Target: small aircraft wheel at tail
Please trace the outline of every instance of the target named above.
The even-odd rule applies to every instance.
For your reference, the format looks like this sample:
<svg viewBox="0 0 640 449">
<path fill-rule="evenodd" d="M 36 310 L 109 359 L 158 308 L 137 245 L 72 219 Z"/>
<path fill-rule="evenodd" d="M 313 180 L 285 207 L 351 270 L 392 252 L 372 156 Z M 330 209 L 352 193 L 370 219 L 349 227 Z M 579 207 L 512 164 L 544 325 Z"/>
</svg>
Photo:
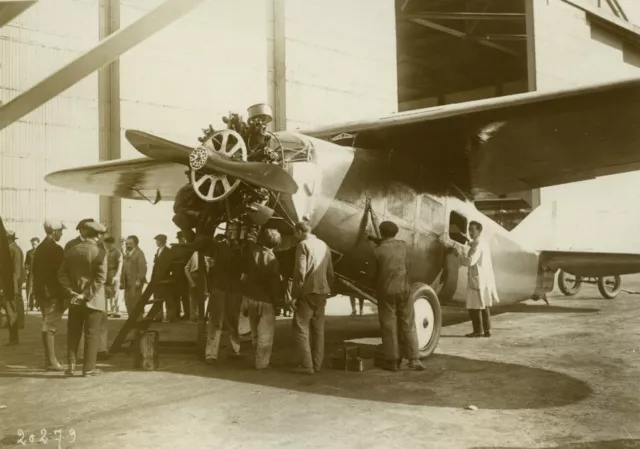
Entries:
<svg viewBox="0 0 640 449">
<path fill-rule="evenodd" d="M 613 299 L 618 296 L 618 295 L 621 290 L 621 279 L 620 275 L 614 275 L 612 276 L 606 276 L 598 278 L 598 289 L 600 293 L 604 298 L 609 299 Z"/>
<path fill-rule="evenodd" d="M 580 277 L 567 273 L 561 269 L 558 275 L 558 286 L 560 290 L 564 295 L 569 296 L 574 296 L 580 291 L 582 280 Z"/>
<path fill-rule="evenodd" d="M 416 283 L 411 286 L 409 300 L 413 303 L 418 344 L 420 358 L 425 358 L 430 356 L 436 348 L 439 340 L 442 323 L 441 310 L 439 301 L 436 292 L 430 287 L 421 283 Z"/>
</svg>

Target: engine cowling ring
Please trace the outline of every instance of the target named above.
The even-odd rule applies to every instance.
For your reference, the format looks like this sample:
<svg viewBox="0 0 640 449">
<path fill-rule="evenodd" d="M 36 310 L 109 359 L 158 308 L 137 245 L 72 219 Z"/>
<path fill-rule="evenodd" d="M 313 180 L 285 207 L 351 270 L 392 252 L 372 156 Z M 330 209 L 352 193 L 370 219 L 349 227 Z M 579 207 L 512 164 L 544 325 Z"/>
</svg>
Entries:
<svg viewBox="0 0 640 449">
<path fill-rule="evenodd" d="M 222 130 L 212 134 L 199 146 L 192 150 L 189 159 L 189 164 L 191 168 L 190 175 L 190 179 L 192 187 L 197 196 L 204 201 L 211 203 L 219 201 L 226 198 L 234 192 L 240 184 L 240 180 L 237 179 L 231 182 L 227 175 L 223 174 L 211 174 L 203 173 L 199 171 L 205 166 L 209 155 L 213 153 L 240 161 L 248 161 L 246 144 L 240 134 L 232 130 Z M 202 188 L 207 187 L 208 184 L 208 188 L 204 194 Z M 222 189 L 215 189 L 219 184 Z"/>
</svg>

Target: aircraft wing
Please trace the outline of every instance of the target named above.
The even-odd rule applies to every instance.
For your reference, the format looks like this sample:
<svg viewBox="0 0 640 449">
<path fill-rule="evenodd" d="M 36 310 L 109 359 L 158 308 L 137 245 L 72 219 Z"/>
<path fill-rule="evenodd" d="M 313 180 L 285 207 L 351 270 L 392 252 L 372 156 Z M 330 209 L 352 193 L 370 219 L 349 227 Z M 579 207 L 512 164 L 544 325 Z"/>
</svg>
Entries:
<svg viewBox="0 0 640 449">
<path fill-rule="evenodd" d="M 640 123 L 632 117 L 640 117 L 640 78 L 557 91 L 528 93 L 436 107 L 397 114 L 388 117 L 298 131 L 314 137 L 339 140 L 347 136 L 355 137 L 354 145 L 358 148 L 412 152 L 419 163 L 441 166 L 442 184 L 452 183 L 469 192 L 476 193 L 483 191 L 501 194 L 590 179 L 600 176 L 640 169 Z"/>
<path fill-rule="evenodd" d="M 576 276 L 589 277 L 594 277 L 640 273 L 640 254 L 610 253 L 588 252 L 558 251 L 542 251 L 540 254 L 541 265 L 554 271 L 560 269 Z"/>
<path fill-rule="evenodd" d="M 127 199 L 173 200 L 177 191 L 189 181 L 185 173 L 188 168 L 180 163 L 161 161 L 145 157 L 129 160 L 110 161 L 93 165 L 58 171 L 48 175 L 44 178 L 50 184 L 76 191 L 107 196 L 115 196 Z"/>
</svg>

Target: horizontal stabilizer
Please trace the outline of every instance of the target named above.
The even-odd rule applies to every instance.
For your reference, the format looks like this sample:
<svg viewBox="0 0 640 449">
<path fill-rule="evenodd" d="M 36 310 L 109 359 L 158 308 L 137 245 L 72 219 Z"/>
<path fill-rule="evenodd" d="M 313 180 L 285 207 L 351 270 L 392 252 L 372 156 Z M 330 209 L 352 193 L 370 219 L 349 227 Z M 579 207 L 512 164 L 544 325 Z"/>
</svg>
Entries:
<svg viewBox="0 0 640 449">
<path fill-rule="evenodd" d="M 557 251 L 542 251 L 540 254 L 541 265 L 554 271 L 561 269 L 566 272 L 577 276 L 586 277 L 595 277 L 631 274 L 640 273 L 640 254 L 611 253 L 591 252 Z"/>
</svg>

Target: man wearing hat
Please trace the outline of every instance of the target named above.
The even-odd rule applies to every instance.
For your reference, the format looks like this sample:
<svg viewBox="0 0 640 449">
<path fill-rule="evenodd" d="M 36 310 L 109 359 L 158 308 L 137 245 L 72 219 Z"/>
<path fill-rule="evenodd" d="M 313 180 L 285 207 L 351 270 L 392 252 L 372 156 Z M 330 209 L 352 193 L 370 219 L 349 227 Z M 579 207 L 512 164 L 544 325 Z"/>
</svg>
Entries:
<svg viewBox="0 0 640 449">
<path fill-rule="evenodd" d="M 166 319 L 172 322 L 177 320 L 176 310 L 173 293 L 174 285 L 171 274 L 173 256 L 169 247 L 167 247 L 167 235 L 160 234 L 154 237 L 158 249 L 155 255 L 150 284 L 151 282 L 153 290 L 153 295 L 155 299 L 164 299 L 166 314 Z M 162 311 L 155 320 L 162 321 Z"/>
<path fill-rule="evenodd" d="M 45 356 L 45 369 L 49 371 L 64 371 L 58 360 L 55 353 L 55 336 L 58 330 L 65 309 L 64 302 L 64 292 L 58 278 L 58 273 L 64 258 L 64 250 L 58 243 L 62 237 L 65 226 L 61 221 L 45 221 L 44 226 L 46 237 L 39 246 L 33 257 L 32 268 L 34 294 L 42 315 L 42 326 L 41 333 Z"/>
<path fill-rule="evenodd" d="M 67 243 L 64 248 L 65 252 L 74 246 L 84 241 L 86 237 L 85 234 L 86 234 L 85 225 L 88 223 L 94 222 L 94 219 L 90 218 L 87 218 L 80 221 L 75 229 L 80 233 L 77 237 L 68 242 Z"/>
<path fill-rule="evenodd" d="M 27 280 L 26 287 L 27 301 L 29 310 L 33 311 L 35 307 L 35 297 L 33 287 L 33 276 L 32 265 L 35 252 L 36 249 L 40 243 L 40 239 L 37 237 L 33 237 L 30 241 L 32 248 L 28 250 L 25 256 L 25 271 Z"/>
<path fill-rule="evenodd" d="M 143 287 L 146 282 L 147 267 L 147 263 L 145 255 L 139 247 L 139 239 L 136 235 L 131 235 L 126 238 L 120 282 L 120 289 L 124 291 L 124 300 L 128 315 L 131 316 L 136 305 L 140 301 Z"/>
<path fill-rule="evenodd" d="M 107 261 L 106 252 L 99 242 L 100 235 L 106 233 L 106 228 L 98 222 L 86 222 L 82 229 L 84 230 L 83 241 L 72 246 L 65 254 L 59 274 L 59 280 L 63 287 L 66 298 L 70 303 L 68 318 L 67 350 L 68 360 L 68 368 L 64 374 L 71 376 L 75 374 L 75 368 L 80 340 L 84 332 L 84 353 L 83 376 L 89 376 L 101 374 L 100 370 L 96 369 L 96 364 L 100 334 L 100 328 L 106 306 L 105 287 L 107 272 Z"/>
<path fill-rule="evenodd" d="M 186 245 L 187 241 L 182 231 L 178 231 L 176 235 L 179 244 L 172 244 L 171 251 L 173 256 L 172 267 L 172 271 L 174 279 L 174 294 L 176 305 L 176 314 L 180 319 L 187 320 L 191 319 L 195 322 L 196 316 L 195 309 L 190 301 L 190 292 L 189 283 L 185 273 L 185 267 L 189 261 L 194 251 Z"/>
</svg>

